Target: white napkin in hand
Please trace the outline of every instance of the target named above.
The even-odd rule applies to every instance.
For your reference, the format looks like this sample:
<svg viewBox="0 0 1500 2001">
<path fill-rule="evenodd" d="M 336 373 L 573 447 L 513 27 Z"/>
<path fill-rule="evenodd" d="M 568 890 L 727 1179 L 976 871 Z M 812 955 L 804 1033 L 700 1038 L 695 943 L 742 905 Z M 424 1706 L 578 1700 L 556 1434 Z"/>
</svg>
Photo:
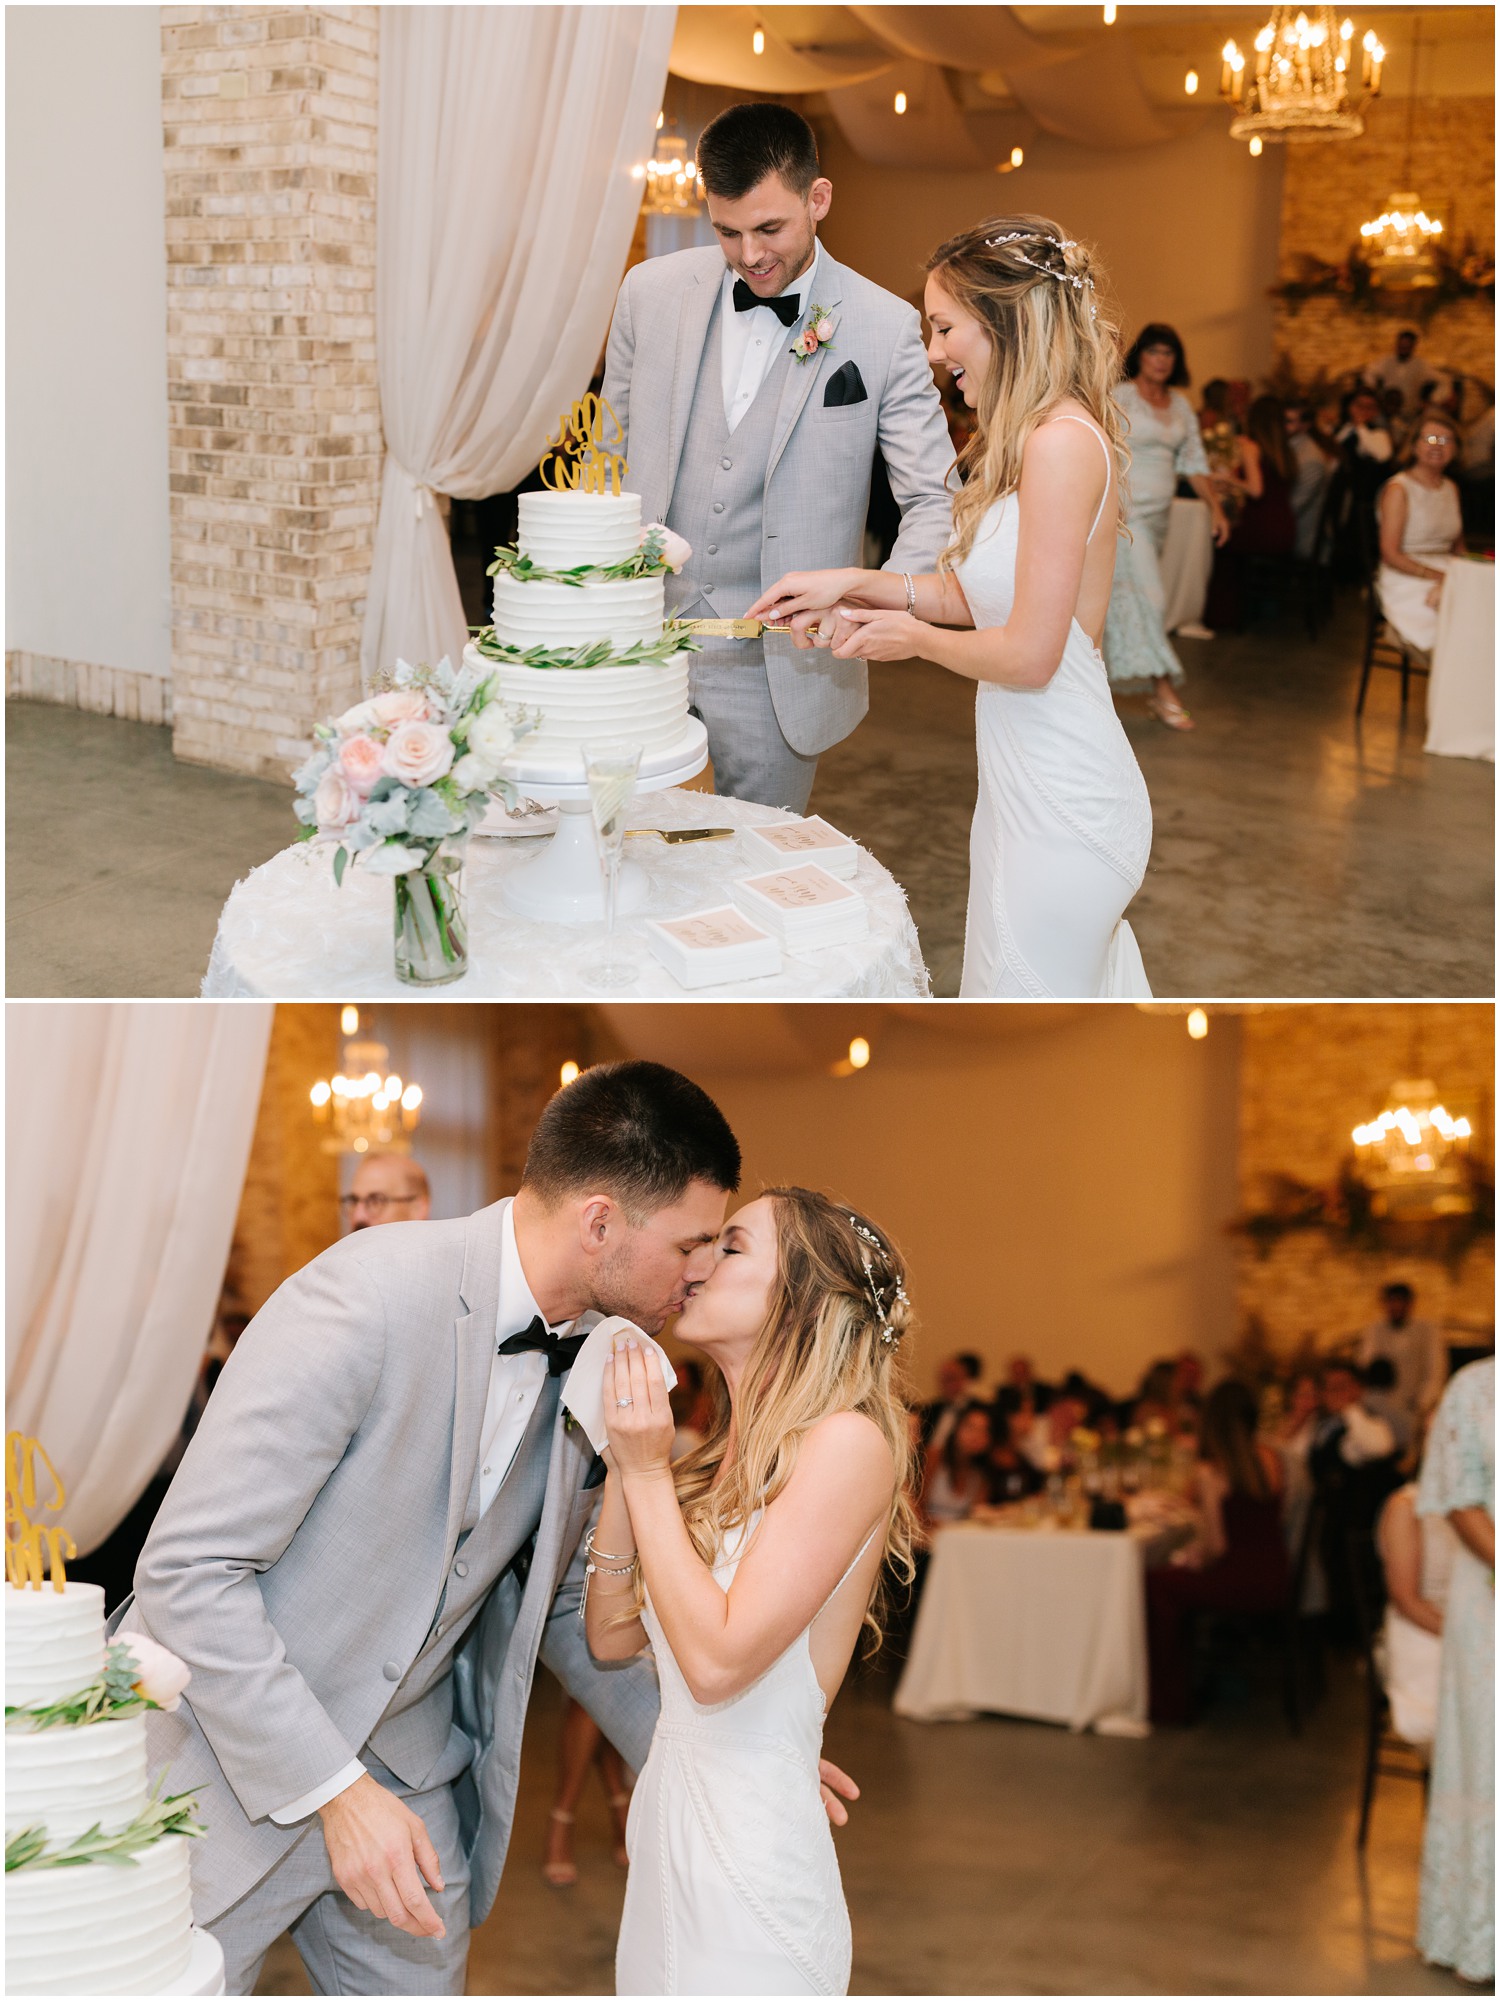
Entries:
<svg viewBox="0 0 1500 2001">
<path fill-rule="evenodd" d="M 608 1442 L 604 1405 L 604 1368 L 620 1333 L 634 1334 L 642 1349 L 652 1351 L 659 1360 L 667 1389 L 671 1390 L 677 1382 L 675 1369 L 663 1349 L 655 1340 L 623 1317 L 615 1316 L 605 1319 L 591 1330 L 568 1373 L 561 1400 L 583 1429 L 596 1452 L 602 1452 Z"/>
</svg>

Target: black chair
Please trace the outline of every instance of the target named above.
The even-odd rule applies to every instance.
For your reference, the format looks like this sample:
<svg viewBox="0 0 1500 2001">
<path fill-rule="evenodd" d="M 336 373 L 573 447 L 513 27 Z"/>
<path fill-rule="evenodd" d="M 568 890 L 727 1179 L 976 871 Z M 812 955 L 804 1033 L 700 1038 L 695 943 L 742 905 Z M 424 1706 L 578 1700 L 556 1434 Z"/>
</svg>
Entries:
<svg viewBox="0 0 1500 2001">
<path fill-rule="evenodd" d="M 1366 1692 L 1366 1715 L 1360 1818 L 1355 1846 L 1362 1852 L 1367 1842 L 1377 1777 L 1385 1775 L 1420 1781 L 1426 1790 L 1429 1775 L 1426 1760 L 1391 1728 L 1391 1712 L 1376 1643 L 1383 1616 L 1386 1596 L 1382 1563 L 1372 1534 L 1356 1529 L 1347 1536 L 1348 1569 L 1352 1588 Z"/>
<path fill-rule="evenodd" d="M 1367 594 L 1367 621 L 1361 680 L 1355 711 L 1356 717 L 1361 717 L 1372 672 L 1378 667 L 1399 671 L 1401 675 L 1401 716 L 1404 723 L 1408 708 L 1410 684 L 1413 677 L 1430 676 L 1430 659 L 1403 639 L 1382 613 L 1373 573 L 1366 579 L 1364 587 Z"/>
</svg>

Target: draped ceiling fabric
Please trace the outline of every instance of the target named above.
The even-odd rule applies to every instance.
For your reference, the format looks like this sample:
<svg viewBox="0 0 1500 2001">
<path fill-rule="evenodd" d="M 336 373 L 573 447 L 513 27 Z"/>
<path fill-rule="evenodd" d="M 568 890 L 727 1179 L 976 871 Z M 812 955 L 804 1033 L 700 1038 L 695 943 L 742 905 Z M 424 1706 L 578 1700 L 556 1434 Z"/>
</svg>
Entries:
<svg viewBox="0 0 1500 2001">
<path fill-rule="evenodd" d="M 480 497 L 509 489 L 538 461 L 561 413 L 586 386 L 602 348 L 642 196 L 632 169 L 651 155 L 674 26 L 673 7 L 382 7 L 376 322 L 385 460 L 381 506 L 362 639 L 364 678 L 405 659 L 458 658 L 467 638 L 465 619 L 437 494 Z"/>
<path fill-rule="evenodd" d="M 7 1427 L 40 1440 L 68 1493 L 59 1518 L 84 1555 L 98 1546 L 133 1506 L 178 1433 L 218 1302 L 257 1114 L 272 1016 L 270 1003 L 206 1008 L 197 1002 L 93 1004 L 7 1010 L 6 1343 Z"/>
<path fill-rule="evenodd" d="M 775 6 L 768 8 L 689 6 L 680 8 L 671 64 L 674 74 L 747 92 L 788 93 L 823 91 L 843 134 L 859 155 L 875 164 L 917 169 L 958 169 L 991 166 L 1038 131 L 1098 151 L 1158 145 L 1180 136 L 1208 115 L 1205 107 L 1156 107 L 1145 94 L 1128 34 L 1098 31 L 1058 40 L 1032 34 L 1009 7 L 985 5 L 855 5 L 844 7 Z M 753 55 L 751 36 L 758 25 L 767 37 L 764 55 Z M 898 87 L 908 94 L 908 111 L 898 117 L 891 102 Z M 961 93 L 954 87 L 959 77 L 973 82 Z M 1005 102 L 986 110 L 985 97 Z"/>
</svg>

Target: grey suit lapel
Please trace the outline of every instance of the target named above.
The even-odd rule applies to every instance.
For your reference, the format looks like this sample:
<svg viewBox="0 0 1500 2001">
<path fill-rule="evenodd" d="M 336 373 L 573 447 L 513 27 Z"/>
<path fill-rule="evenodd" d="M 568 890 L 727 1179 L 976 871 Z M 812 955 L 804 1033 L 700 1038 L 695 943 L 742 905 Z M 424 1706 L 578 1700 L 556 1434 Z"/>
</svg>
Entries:
<svg viewBox="0 0 1500 2001">
<path fill-rule="evenodd" d="M 467 1311 L 454 1322 L 455 1397 L 446 1520 L 444 1576 L 453 1555 L 465 1515 L 479 1453 L 495 1343 L 499 1290 L 503 1202 L 476 1213 L 469 1221 L 460 1291 Z"/>
<path fill-rule="evenodd" d="M 800 362 L 794 358 L 789 365 L 778 408 L 766 475 L 769 482 L 815 384 L 820 381 L 827 349 L 821 347 L 816 354 Z M 842 300 L 842 270 L 824 251 L 821 256 L 817 282 L 820 297 L 808 301 L 832 313 Z"/>
<path fill-rule="evenodd" d="M 677 336 L 672 389 L 669 444 L 662 514 L 664 519 L 675 485 L 709 326 L 723 276 L 717 273 L 711 281 L 696 273 L 679 298 Z"/>
</svg>

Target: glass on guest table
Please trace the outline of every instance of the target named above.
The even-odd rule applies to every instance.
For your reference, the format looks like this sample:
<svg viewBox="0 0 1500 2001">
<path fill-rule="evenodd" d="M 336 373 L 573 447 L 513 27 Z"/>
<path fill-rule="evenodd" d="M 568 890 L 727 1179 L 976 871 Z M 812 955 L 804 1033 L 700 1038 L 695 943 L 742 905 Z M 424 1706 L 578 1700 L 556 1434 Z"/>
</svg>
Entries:
<svg viewBox="0 0 1500 2001">
<path fill-rule="evenodd" d="M 638 742 L 611 741 L 586 745 L 584 757 L 593 819 L 605 876 L 606 902 L 605 935 L 602 953 L 584 966 L 583 982 L 593 990 L 612 991 L 635 985 L 640 970 L 638 958 L 615 940 L 617 894 L 628 808 L 633 797 L 643 749 Z"/>
</svg>

